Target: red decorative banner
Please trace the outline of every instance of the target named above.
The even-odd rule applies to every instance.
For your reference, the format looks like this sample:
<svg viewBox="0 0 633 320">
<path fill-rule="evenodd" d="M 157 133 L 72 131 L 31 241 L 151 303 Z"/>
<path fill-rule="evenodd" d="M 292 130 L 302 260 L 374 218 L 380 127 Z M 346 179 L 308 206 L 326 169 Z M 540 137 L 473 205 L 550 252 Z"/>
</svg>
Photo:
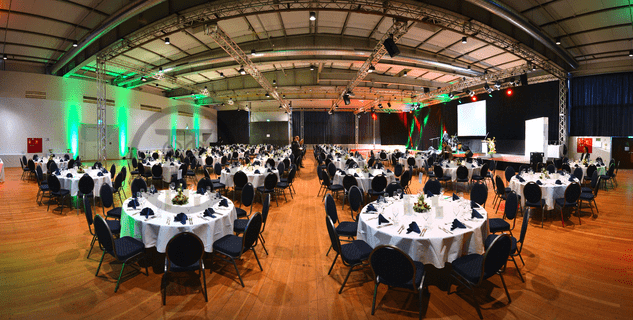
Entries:
<svg viewBox="0 0 633 320">
<path fill-rule="evenodd" d="M 42 153 L 42 138 L 28 138 L 27 141 L 27 153 Z"/>
<path fill-rule="evenodd" d="M 589 153 L 592 153 L 592 138 L 577 138 L 577 153 L 583 153 L 585 152 L 584 147 L 587 147 Z"/>
</svg>

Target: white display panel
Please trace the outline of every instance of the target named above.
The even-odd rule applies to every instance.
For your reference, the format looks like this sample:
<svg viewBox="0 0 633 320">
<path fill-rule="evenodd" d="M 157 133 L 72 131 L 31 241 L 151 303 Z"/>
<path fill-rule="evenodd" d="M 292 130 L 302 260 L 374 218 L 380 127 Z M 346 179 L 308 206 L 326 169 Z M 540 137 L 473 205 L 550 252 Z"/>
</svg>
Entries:
<svg viewBox="0 0 633 320">
<path fill-rule="evenodd" d="M 530 152 L 542 152 L 546 154 L 547 149 L 548 125 L 548 117 L 543 117 L 541 118 L 537 118 L 525 121 L 525 156 L 528 157 L 530 156 Z"/>
<path fill-rule="evenodd" d="M 458 127 L 457 135 L 461 137 L 464 136 L 486 136 L 487 132 L 486 123 L 486 100 L 458 105 L 457 109 Z"/>
</svg>

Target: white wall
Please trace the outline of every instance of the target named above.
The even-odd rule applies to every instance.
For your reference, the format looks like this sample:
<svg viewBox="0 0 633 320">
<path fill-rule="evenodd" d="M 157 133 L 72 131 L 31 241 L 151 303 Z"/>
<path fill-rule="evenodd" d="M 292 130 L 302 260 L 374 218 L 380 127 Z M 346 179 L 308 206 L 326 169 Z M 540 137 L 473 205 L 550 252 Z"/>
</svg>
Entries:
<svg viewBox="0 0 633 320">
<path fill-rule="evenodd" d="M 58 153 L 72 148 L 71 142 L 79 140 L 71 137 L 73 132 L 79 133 L 81 124 L 96 124 L 96 104 L 83 102 L 83 96 L 96 97 L 96 82 L 47 75 L 5 71 L 0 73 L 0 149 L 0 156 L 8 166 L 19 166 L 17 155 L 25 154 L 27 150 L 27 138 L 43 138 L 43 152 L 47 153 L 49 148 Z M 107 86 L 107 99 L 115 100 L 115 105 L 107 107 L 107 125 L 116 125 L 122 128 L 127 127 L 125 140 L 128 147 L 144 149 L 159 149 L 171 145 L 170 136 L 172 129 L 194 128 L 194 117 L 178 116 L 178 111 L 199 114 L 200 140 L 203 134 L 208 137 L 207 141 L 201 141 L 201 146 L 217 140 L 217 111 L 192 105 L 179 101 L 139 91 L 111 86 Z M 25 98 L 26 91 L 37 91 L 46 92 L 46 99 L 37 99 Z M 141 104 L 162 108 L 160 113 L 140 110 Z"/>
</svg>

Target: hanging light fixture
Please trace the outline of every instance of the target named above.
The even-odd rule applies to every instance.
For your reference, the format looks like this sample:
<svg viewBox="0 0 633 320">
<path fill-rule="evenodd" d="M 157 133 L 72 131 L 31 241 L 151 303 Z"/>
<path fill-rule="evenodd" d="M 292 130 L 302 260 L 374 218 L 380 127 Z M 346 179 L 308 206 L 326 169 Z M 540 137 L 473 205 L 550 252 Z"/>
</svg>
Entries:
<svg viewBox="0 0 633 320">
<path fill-rule="evenodd" d="M 165 44 L 168 45 L 170 44 L 170 40 L 169 37 L 166 37 L 165 40 Z"/>
<path fill-rule="evenodd" d="M 464 44 L 468 43 L 467 42 L 467 37 L 462 37 L 461 43 L 462 42 Z"/>
<path fill-rule="evenodd" d="M 371 73 L 375 71 L 375 67 L 372 65 L 371 65 L 368 70 L 369 73 Z"/>
<path fill-rule="evenodd" d="M 238 71 L 241 75 L 245 75 L 246 73 L 245 68 L 244 70 L 243 66 L 240 66 L 240 69 Z"/>
<path fill-rule="evenodd" d="M 147 80 L 145 76 L 142 76 L 141 79 L 142 82 L 146 82 Z"/>
<path fill-rule="evenodd" d="M 315 21 L 316 19 L 316 12 L 310 12 L 309 15 L 309 20 L 311 21 Z"/>
<path fill-rule="evenodd" d="M 555 42 L 556 40 L 556 45 L 560 45 L 561 43 L 561 38 L 556 38 Z"/>
<path fill-rule="evenodd" d="M 3 54 L 3 60 L 7 60 L 8 59 L 8 55 L 7 54 Z"/>
<path fill-rule="evenodd" d="M 73 45 L 71 46 L 76 47 L 78 46 L 78 42 L 75 40 L 74 42 L 73 40 Z"/>
</svg>

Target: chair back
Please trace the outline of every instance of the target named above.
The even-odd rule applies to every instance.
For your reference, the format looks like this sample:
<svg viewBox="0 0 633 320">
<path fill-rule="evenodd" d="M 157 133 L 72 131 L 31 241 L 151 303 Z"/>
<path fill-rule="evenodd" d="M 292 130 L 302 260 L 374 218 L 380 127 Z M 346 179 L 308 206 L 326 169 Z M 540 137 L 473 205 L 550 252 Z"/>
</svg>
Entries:
<svg viewBox="0 0 633 320">
<path fill-rule="evenodd" d="M 390 197 L 393 197 L 396 191 L 400 189 L 401 191 L 403 188 L 400 184 L 400 183 L 393 181 L 395 182 L 390 183 L 386 188 L 386 191 Z"/>
<path fill-rule="evenodd" d="M 496 161 L 493 159 L 489 161 L 489 170 L 493 172 L 493 174 L 496 169 Z"/>
<path fill-rule="evenodd" d="M 271 158 L 268 158 L 266 161 L 266 166 L 269 167 L 274 168 L 275 166 L 275 160 Z"/>
<path fill-rule="evenodd" d="M 506 196 L 506 200 L 504 212 L 506 217 L 511 220 L 515 220 L 516 216 L 517 216 L 518 198 L 515 192 L 511 191 Z"/>
<path fill-rule="evenodd" d="M 424 193 L 426 194 L 430 192 L 434 194 L 435 195 L 439 195 L 441 192 L 441 183 L 437 180 L 428 180 L 425 184 L 424 188 L 423 189 Z"/>
<path fill-rule="evenodd" d="M 200 189 L 204 190 L 205 193 L 207 189 L 207 187 L 211 187 L 209 188 L 213 189 L 213 184 L 209 178 L 205 177 L 201 179 L 200 179 L 197 184 L 196 189 L 198 192 Z"/>
<path fill-rule="evenodd" d="M 549 174 L 555 173 L 556 169 L 555 165 L 554 164 L 550 164 L 547 166 L 547 170 Z"/>
<path fill-rule="evenodd" d="M 204 245 L 200 238 L 196 234 L 189 232 L 183 232 L 178 234 L 177 234 L 169 240 L 166 249 L 167 268 L 171 267 L 172 264 L 180 268 L 186 268 L 192 266 L 197 262 L 201 262 L 204 254 Z"/>
<path fill-rule="evenodd" d="M 23 155 L 21 160 L 23 164 L 23 166 L 27 166 L 28 164 L 28 163 L 27 159 L 25 155 Z"/>
<path fill-rule="evenodd" d="M 293 164 L 289 173 L 288 176 L 287 180 L 288 184 L 292 184 L 292 183 L 294 180 L 296 174 L 296 170 L 297 170 L 295 165 Z"/>
<path fill-rule="evenodd" d="M 44 179 L 43 178 L 43 172 L 41 166 L 37 166 L 36 169 L 36 174 L 38 182 L 39 183 L 41 184 L 42 183 Z"/>
<path fill-rule="evenodd" d="M 435 165 L 433 170 L 436 177 L 436 178 L 440 178 L 443 177 L 443 170 L 441 166 L 437 165 Z"/>
<path fill-rule="evenodd" d="M 152 174 L 153 178 L 157 179 L 161 179 L 163 174 L 163 169 L 161 164 L 156 164 L 152 166 Z"/>
<path fill-rule="evenodd" d="M 89 229 L 91 234 L 94 234 L 92 230 L 92 226 L 94 222 L 90 198 L 88 197 L 83 197 L 84 210 L 87 223 L 88 223 Z"/>
<path fill-rule="evenodd" d="M 268 215 L 270 206 L 270 198 L 271 198 L 270 194 L 267 194 L 264 199 L 262 210 L 261 215 L 262 213 L 262 232 L 264 231 L 267 220 Z"/>
<path fill-rule="evenodd" d="M 482 269 L 482 276 L 479 280 L 479 284 L 483 280 L 488 278 L 497 273 L 506 263 L 509 257 L 511 248 L 511 240 L 509 234 L 501 234 L 495 238 L 484 254 L 483 258 Z"/>
<path fill-rule="evenodd" d="M 213 169 L 215 174 L 217 175 L 215 176 L 220 176 L 221 174 L 222 168 L 222 164 L 218 162 L 217 161 L 214 165 Z"/>
<path fill-rule="evenodd" d="M 241 199 L 241 203 L 249 208 L 252 204 L 254 199 L 255 191 L 254 186 L 250 183 L 248 183 L 243 186 L 242 190 Z"/>
<path fill-rule="evenodd" d="M 114 204 L 113 191 L 111 186 L 107 184 L 103 184 L 100 188 L 99 192 L 103 206 L 106 208 L 108 208 L 115 205 Z"/>
<path fill-rule="evenodd" d="M 118 258 L 116 254 L 116 249 L 114 245 L 114 239 L 108 225 L 105 221 L 99 214 L 94 217 L 94 226 L 97 237 L 101 247 L 103 247 L 105 251 L 114 256 Z"/>
<path fill-rule="evenodd" d="M 209 156 L 205 158 L 205 165 L 208 166 L 212 166 L 213 164 L 213 158 Z"/>
<path fill-rule="evenodd" d="M 468 170 L 465 166 L 461 165 L 457 168 L 456 173 L 457 178 L 461 180 L 469 178 L 468 177 Z M 482 173 L 483 175 L 483 171 L 482 169 Z"/>
<path fill-rule="evenodd" d="M 613 177 L 615 168 L 616 167 L 615 163 L 611 163 L 607 172 L 607 175 L 611 177 Z"/>
<path fill-rule="evenodd" d="M 327 167 L 327 172 L 332 179 L 336 173 L 337 169 L 335 164 L 332 162 L 330 162 Z"/>
<path fill-rule="evenodd" d="M 362 192 L 358 186 L 354 185 L 349 190 L 348 194 L 348 198 L 350 206 L 352 212 L 356 212 L 360 210 L 362 206 L 363 202 L 363 196 Z M 353 216 L 354 220 L 356 220 L 357 219 Z"/>
<path fill-rule="evenodd" d="M 33 172 L 35 171 L 35 165 L 33 160 L 31 159 L 29 159 L 27 165 L 28 169 Z"/>
<path fill-rule="evenodd" d="M 403 173 L 403 169 L 401 164 L 397 163 L 394 168 L 394 174 L 396 177 L 400 177 Z"/>
<path fill-rule="evenodd" d="M 509 166 L 507 166 L 505 170 L 505 178 L 507 183 L 509 183 L 511 179 L 516 173 L 513 167 Z"/>
<path fill-rule="evenodd" d="M 409 184 L 411 180 L 412 174 L 410 170 L 405 170 L 402 175 L 400 181 L 400 185 L 404 188 L 408 187 Z"/>
<path fill-rule="evenodd" d="M 55 161 L 51 160 L 50 160 L 47 165 L 48 169 L 48 173 L 50 174 L 58 170 L 58 167 Z"/>
<path fill-rule="evenodd" d="M 349 174 L 348 174 L 343 177 L 343 181 L 342 181 L 344 189 L 347 191 L 349 191 L 352 186 L 357 186 L 358 184 L 358 183 L 355 177 Z"/>
<path fill-rule="evenodd" d="M 495 177 L 496 195 L 504 195 L 505 193 L 505 187 L 503 182 L 501 178 L 497 175 Z"/>
<path fill-rule="evenodd" d="M 328 232 L 333 250 L 339 254 L 341 253 L 341 247 L 340 240 L 334 226 L 334 224 L 331 219 L 327 214 L 325 217 Z"/>
<path fill-rule="evenodd" d="M 284 168 L 287 169 L 290 167 L 291 161 L 287 158 L 285 158 L 282 163 L 284 164 Z"/>
<path fill-rule="evenodd" d="M 132 158 L 132 164 L 133 168 L 137 168 L 138 166 L 138 162 L 136 158 Z"/>
<path fill-rule="evenodd" d="M 489 167 L 488 163 L 484 163 L 481 168 L 480 171 L 480 176 L 485 178 L 488 175 Z"/>
<path fill-rule="evenodd" d="M 92 177 L 88 174 L 84 174 L 80 179 L 78 185 L 79 190 L 81 194 L 90 194 L 94 189 L 94 181 Z"/>
<path fill-rule="evenodd" d="M 116 177 L 116 165 L 114 164 L 113 163 L 110 169 L 111 178 L 112 177 Z"/>
<path fill-rule="evenodd" d="M 139 173 L 140 176 L 141 174 L 141 176 L 145 174 L 145 165 L 144 167 L 143 163 L 138 163 L 138 165 L 137 169 Z"/>
<path fill-rule="evenodd" d="M 528 172 L 528 171 L 530 168 L 530 166 L 525 164 L 523 166 L 522 164 L 519 168 L 519 172 Z"/>
<path fill-rule="evenodd" d="M 400 249 L 392 245 L 381 245 L 373 249 L 369 257 L 370 265 L 374 275 L 374 280 L 378 283 L 382 283 L 389 286 L 402 287 L 409 287 L 415 291 L 419 288 L 415 288 L 416 268 L 411 258 Z"/>
<path fill-rule="evenodd" d="M 248 221 L 243 237 L 242 235 L 243 240 L 241 253 L 253 247 L 256 243 L 261 229 L 262 223 L 262 217 L 261 213 L 257 212 L 249 219 L 249 223 Z"/>
<path fill-rule="evenodd" d="M 573 173 L 574 177 L 575 177 L 580 181 L 582 181 L 583 177 L 583 172 L 582 168 L 578 167 L 576 168 L 575 168 Z"/>
<path fill-rule="evenodd" d="M 571 173 L 571 168 L 569 164 L 565 163 L 564 163 L 561 168 L 563 169 L 561 170 L 568 172 L 566 173 Z"/>
<path fill-rule="evenodd" d="M 415 158 L 413 157 L 408 157 L 407 160 L 407 164 L 410 168 L 411 167 L 415 166 Z"/>
<path fill-rule="evenodd" d="M 568 204 L 575 203 L 579 200 L 580 196 L 581 190 L 580 184 L 575 182 L 568 185 L 565 191 L 565 196 L 564 194 L 565 202 Z"/>
<path fill-rule="evenodd" d="M 135 178 L 137 179 L 134 179 L 131 185 L 132 198 L 133 197 L 135 197 L 140 190 L 147 190 L 147 184 L 144 179 L 140 178 Z"/>
<path fill-rule="evenodd" d="M 528 210 L 524 215 L 520 232 L 520 236 L 517 242 L 521 244 L 520 247 L 517 248 L 518 252 L 521 252 L 523 243 L 524 243 L 525 238 L 529 223 L 528 224 L 530 212 Z"/>
<path fill-rule="evenodd" d="M 52 174 L 49 174 L 47 181 L 49 188 L 50 192 L 55 193 L 60 191 L 61 189 L 61 185 L 59 180 L 56 175 L 51 173 Z"/>
<path fill-rule="evenodd" d="M 244 187 L 248 182 L 248 178 L 245 172 L 241 171 L 236 172 L 233 178 L 235 188 L 240 189 Z"/>
<path fill-rule="evenodd" d="M 273 173 L 269 173 L 266 177 L 264 181 L 264 188 L 267 190 L 272 190 L 276 187 L 277 183 L 277 175 Z"/>
<path fill-rule="evenodd" d="M 376 176 L 372 179 L 371 185 L 371 189 L 376 192 L 384 191 L 387 185 L 387 180 L 385 176 L 381 174 Z"/>
<path fill-rule="evenodd" d="M 334 223 L 336 223 L 340 220 L 338 218 L 336 205 L 334 200 L 331 194 L 327 194 L 325 198 L 325 211 L 327 216 L 331 218 Z"/>
<path fill-rule="evenodd" d="M 542 192 L 539 185 L 534 182 L 528 182 L 524 188 L 524 196 L 527 202 L 528 201 L 534 203 L 540 202 L 542 198 Z"/>
<path fill-rule="evenodd" d="M 68 169 L 69 169 L 73 168 L 75 164 L 75 160 L 74 159 L 70 159 L 68 163 Z"/>
<path fill-rule="evenodd" d="M 474 184 L 471 190 L 470 195 L 470 199 L 475 202 L 484 207 L 487 200 L 488 192 L 486 184 L 480 183 L 476 184 Z"/>
</svg>

